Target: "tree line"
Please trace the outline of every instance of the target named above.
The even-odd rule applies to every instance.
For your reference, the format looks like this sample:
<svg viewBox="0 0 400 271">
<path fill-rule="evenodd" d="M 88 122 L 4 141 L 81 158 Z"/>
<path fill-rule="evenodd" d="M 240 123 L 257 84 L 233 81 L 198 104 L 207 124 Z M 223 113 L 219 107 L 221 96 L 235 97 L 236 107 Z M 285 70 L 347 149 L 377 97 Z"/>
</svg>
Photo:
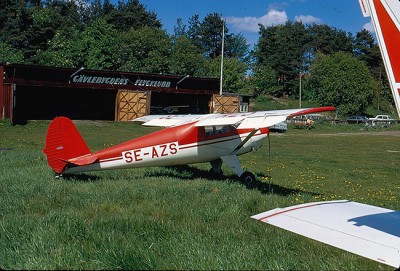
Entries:
<svg viewBox="0 0 400 271">
<path fill-rule="evenodd" d="M 150 11 L 138 0 L 121 0 L 115 5 L 108 0 L 3 0 L 0 4 L 0 62 L 31 64 L 60 67 L 84 67 L 88 69 L 102 69 L 120 71 L 173 74 L 206 77 L 219 77 L 222 46 L 222 25 L 224 24 L 225 35 L 223 89 L 230 92 L 247 93 L 258 95 L 289 96 L 296 99 L 299 95 L 300 81 L 303 81 L 303 97 L 323 105 L 336 105 L 343 114 L 362 114 L 372 103 L 376 107 L 391 104 L 391 96 L 379 50 L 371 33 L 363 29 L 355 35 L 326 25 L 312 24 L 307 26 L 301 22 L 287 22 L 283 25 L 267 26 L 260 25 L 258 41 L 251 50 L 243 35 L 230 33 L 220 13 L 211 13 L 202 18 L 194 14 L 186 23 L 178 18 L 172 34 L 168 34 L 162 27 L 162 23 L 154 12 Z"/>
</svg>

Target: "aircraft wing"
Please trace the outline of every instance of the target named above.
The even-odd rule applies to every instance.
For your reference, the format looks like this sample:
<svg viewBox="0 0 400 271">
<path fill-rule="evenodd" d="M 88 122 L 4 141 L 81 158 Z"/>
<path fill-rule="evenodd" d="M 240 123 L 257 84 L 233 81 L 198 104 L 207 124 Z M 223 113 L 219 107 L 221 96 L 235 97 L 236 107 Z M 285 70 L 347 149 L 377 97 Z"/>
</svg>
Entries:
<svg viewBox="0 0 400 271">
<path fill-rule="evenodd" d="M 284 208 L 280 208 L 272 210 L 252 216 L 253 218 L 324 243 L 356 254 L 370 259 L 396 268 L 400 268 L 400 211 L 396 211 L 378 207 L 345 200 L 334 201 L 310 203 Z"/>
<path fill-rule="evenodd" d="M 400 52 L 398 47 L 400 40 L 400 5 L 398 0 L 359 0 L 363 15 L 366 17 L 370 16 L 375 32 L 388 77 L 390 84 L 398 115 L 400 116 Z"/>
<path fill-rule="evenodd" d="M 240 129 L 257 129 L 272 126 L 288 119 L 288 118 L 300 115 L 310 114 L 314 113 L 330 111 L 335 111 L 337 108 L 330 106 L 325 106 L 327 107 L 306 108 L 281 110 L 263 111 L 254 112 L 254 115 L 246 116 L 237 128 Z"/>
<path fill-rule="evenodd" d="M 133 119 L 132 122 L 142 123 L 142 125 L 147 126 L 167 127 L 179 125 L 188 122 L 194 121 L 210 114 L 189 114 L 187 115 L 148 115 L 141 117 Z"/>
<path fill-rule="evenodd" d="M 221 114 L 185 115 L 151 115 L 133 119 L 134 122 L 141 122 L 146 126 L 160 126 L 164 127 L 180 125 L 180 124 L 197 121 L 196 126 L 232 125 L 235 124 L 240 124 L 237 128 L 244 129 L 257 129 L 271 126 L 278 123 L 286 120 L 287 118 L 299 115 L 328 111 L 334 111 L 336 108 L 329 106 L 325 107 L 280 110 L 265 111 L 247 112 L 243 113 Z"/>
</svg>

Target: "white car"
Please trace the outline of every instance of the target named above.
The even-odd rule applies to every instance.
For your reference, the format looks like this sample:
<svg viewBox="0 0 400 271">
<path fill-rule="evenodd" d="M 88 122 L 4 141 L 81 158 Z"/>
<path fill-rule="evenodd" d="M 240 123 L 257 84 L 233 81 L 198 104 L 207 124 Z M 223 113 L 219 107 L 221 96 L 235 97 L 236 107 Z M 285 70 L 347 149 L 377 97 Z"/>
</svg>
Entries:
<svg viewBox="0 0 400 271">
<path fill-rule="evenodd" d="M 377 115 L 377 116 L 373 118 L 369 118 L 369 121 L 372 122 L 372 125 L 379 124 L 392 124 L 397 123 L 397 120 L 392 117 L 393 116 L 387 115 Z"/>
</svg>

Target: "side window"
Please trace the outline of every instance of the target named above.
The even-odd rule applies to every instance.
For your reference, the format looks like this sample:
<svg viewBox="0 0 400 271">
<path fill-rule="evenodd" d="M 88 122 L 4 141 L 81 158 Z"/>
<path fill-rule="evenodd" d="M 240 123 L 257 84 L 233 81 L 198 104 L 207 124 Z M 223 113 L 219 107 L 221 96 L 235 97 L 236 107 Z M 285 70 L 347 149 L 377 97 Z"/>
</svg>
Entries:
<svg viewBox="0 0 400 271">
<path fill-rule="evenodd" d="M 225 125 L 223 126 L 205 126 L 205 133 L 206 137 L 209 137 L 217 135 L 221 135 L 227 133 L 229 133 L 229 126 Z"/>
</svg>

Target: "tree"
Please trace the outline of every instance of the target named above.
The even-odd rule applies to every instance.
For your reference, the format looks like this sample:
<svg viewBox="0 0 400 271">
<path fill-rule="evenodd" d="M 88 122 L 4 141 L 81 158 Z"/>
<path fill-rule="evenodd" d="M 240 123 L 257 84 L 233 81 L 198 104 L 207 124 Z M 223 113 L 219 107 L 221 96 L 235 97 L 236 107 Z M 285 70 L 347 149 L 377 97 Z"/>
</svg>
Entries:
<svg viewBox="0 0 400 271">
<path fill-rule="evenodd" d="M 164 30 L 157 28 L 145 26 L 136 30 L 132 28 L 127 32 L 121 34 L 121 40 L 116 51 L 116 56 L 118 63 L 118 69 L 126 71 L 134 71 L 154 73 L 169 73 L 169 65 L 171 42 L 170 38 Z"/>
<path fill-rule="evenodd" d="M 223 72 L 223 90 L 228 92 L 239 93 L 249 93 L 249 90 L 247 86 L 246 79 L 247 65 L 243 62 L 236 58 L 230 57 L 224 59 Z"/>
<path fill-rule="evenodd" d="M 200 76 L 203 69 L 204 63 L 204 59 L 201 54 L 191 40 L 184 36 L 179 36 L 178 38 L 174 38 L 173 41 L 170 59 L 169 64 L 169 72 L 173 74 L 184 75 L 196 76 Z"/>
<path fill-rule="evenodd" d="M 319 53 L 312 63 L 311 68 L 310 76 L 305 85 L 304 91 L 305 97 L 309 99 L 317 102 L 322 105 L 332 105 L 338 108 L 339 114 L 343 115 L 354 114 L 363 114 L 365 110 L 371 102 L 372 96 L 377 87 L 376 81 L 373 78 L 365 63 L 353 57 L 351 54 L 343 52 L 337 52 L 330 55 L 326 55 Z"/>
<path fill-rule="evenodd" d="M 189 19 L 189 24 L 186 32 L 186 27 L 179 19 L 175 28 L 175 37 L 185 35 L 197 49 L 196 51 L 204 56 L 204 60 L 199 62 L 196 74 L 203 76 L 220 77 L 220 71 L 222 47 L 222 38 L 225 37 L 224 56 L 224 72 L 223 89 L 227 91 L 236 92 L 245 92 L 245 83 L 244 79 L 248 69 L 250 60 L 249 53 L 249 46 L 246 42 L 245 38 L 240 34 L 236 35 L 230 34 L 225 22 L 218 13 L 207 14 L 207 16 L 201 21 L 198 14 L 193 16 Z M 223 35 L 223 28 L 226 35 Z M 201 67 L 203 63 L 205 67 Z"/>
<path fill-rule="evenodd" d="M 225 22 L 221 19 L 221 15 L 217 13 L 208 14 L 200 25 L 200 43 L 204 51 L 205 56 L 213 59 L 221 55 L 222 49 L 222 39 L 223 35 L 222 31 L 223 25 Z M 229 31 L 225 25 L 224 28 L 226 33 Z"/>
<path fill-rule="evenodd" d="M 104 14 L 102 2 L 101 0 L 92 0 L 91 4 L 87 6 L 86 10 L 85 11 L 85 17 L 84 21 L 89 24 L 93 22 L 97 19 L 102 17 Z"/>
<path fill-rule="evenodd" d="M 377 78 L 383 63 L 379 47 L 376 43 L 372 33 L 364 29 L 357 33 L 354 42 L 354 47 L 353 54 L 359 59 L 365 62 L 373 74 Z"/>
<path fill-rule="evenodd" d="M 255 96 L 267 94 L 268 95 L 276 96 L 283 91 L 283 86 L 277 84 L 278 78 L 278 76 L 274 69 L 267 65 L 260 65 L 255 67 L 253 76 L 252 77 L 252 84 L 254 88 L 254 92 Z"/>
<path fill-rule="evenodd" d="M 201 52 L 203 53 L 203 50 L 201 42 L 200 25 L 199 15 L 197 14 L 189 18 L 188 24 L 189 22 L 187 33 L 186 32 L 187 37 L 191 40 L 200 51 Z M 184 26 L 180 26 L 181 29 Z"/>
<path fill-rule="evenodd" d="M 283 91 L 278 95 L 289 94 L 298 87 L 298 75 L 303 70 L 304 56 L 306 49 L 308 38 L 304 25 L 300 22 L 292 22 L 288 21 L 283 25 L 279 25 L 266 28 L 262 26 L 260 28 L 260 37 L 256 46 L 254 54 L 255 58 L 255 68 L 259 71 L 271 68 L 275 71 L 277 77 L 275 90 L 281 89 Z M 257 82 L 258 85 L 265 85 L 270 83 Z M 263 76 L 256 79 L 262 80 Z"/>
<path fill-rule="evenodd" d="M 36 60 L 39 65 L 45 65 L 57 67 L 77 67 L 86 66 L 86 57 L 83 53 L 83 46 L 81 38 L 81 33 L 76 29 L 72 29 L 68 31 L 60 29 L 62 30 L 58 30 L 54 37 L 48 42 L 48 46 L 47 50 L 39 50 L 35 57 Z"/>
<path fill-rule="evenodd" d="M 84 67 L 91 69 L 113 69 L 115 65 L 114 56 L 116 50 L 118 46 L 117 37 L 117 33 L 113 26 L 109 24 L 103 19 L 97 19 L 92 25 L 88 26 L 82 34 L 81 41 L 79 42 L 79 46 L 82 53 L 82 59 L 84 59 Z"/>
<path fill-rule="evenodd" d="M 157 19 L 157 15 L 153 12 L 148 12 L 142 4 L 137 0 L 128 0 L 125 4 L 123 0 L 119 0 L 117 9 L 110 10 L 106 18 L 107 22 L 113 24 L 116 30 L 121 31 L 127 31 L 132 28 L 137 29 L 141 28 L 145 26 L 152 27 L 161 28 L 161 22 Z"/>
<path fill-rule="evenodd" d="M 359 59 L 365 62 L 372 74 L 375 79 L 378 83 L 378 88 L 374 94 L 374 104 L 378 110 L 381 110 L 381 105 L 387 103 L 393 104 L 393 97 L 391 91 L 384 64 L 381 55 L 379 47 L 376 43 L 372 33 L 364 29 L 356 34 L 354 45 L 354 55 Z"/>
<path fill-rule="evenodd" d="M 227 35 L 225 43 L 226 45 L 224 50 L 227 57 L 235 58 L 245 63 L 249 63 L 250 61 L 249 50 L 249 46 L 245 38 L 242 34 L 233 34 L 228 36 Z"/>
<path fill-rule="evenodd" d="M 249 46 L 246 42 L 246 40 L 243 35 L 239 34 L 235 35 L 229 33 L 229 30 L 220 14 L 217 13 L 208 14 L 201 22 L 198 15 L 192 16 L 189 20 L 189 25 L 186 32 L 186 25 L 182 24 L 181 20 L 178 20 L 178 24 L 175 28 L 175 32 L 178 32 L 180 35 L 185 34 L 195 44 L 205 57 L 213 59 L 221 56 L 222 49 L 222 41 L 223 35 L 222 31 L 224 27 L 225 36 L 225 40 L 224 55 L 227 57 L 232 57 L 244 62 L 248 62 L 249 54 Z"/>
<path fill-rule="evenodd" d="M 7 63 L 5 62 L 14 63 L 23 63 L 23 53 L 17 49 L 14 48 L 8 44 L 0 41 L 0 62 Z"/>
<path fill-rule="evenodd" d="M 309 36 L 308 49 L 314 57 L 317 53 L 330 54 L 341 51 L 351 53 L 353 52 L 353 37 L 351 33 L 347 33 L 342 30 L 339 30 L 333 27 L 331 27 L 325 24 L 313 24 L 307 27 L 307 32 Z"/>
<path fill-rule="evenodd" d="M 246 72 L 247 65 L 240 61 L 234 58 L 227 58 L 224 60 L 223 73 L 223 92 L 244 93 L 248 93 L 248 89 L 246 89 L 246 84 L 245 80 Z M 215 59 L 208 59 L 206 62 L 206 67 L 205 72 L 203 76 L 212 77 L 220 77 L 220 69 L 221 61 L 217 58 Z"/>
<path fill-rule="evenodd" d="M 68 29 L 75 28 L 82 32 L 84 26 L 82 20 L 82 7 L 78 5 L 78 1 L 49 0 L 47 0 L 45 6 L 44 11 L 48 12 L 48 19 L 52 21 L 53 29 Z"/>
<path fill-rule="evenodd" d="M 0 21 L 1 27 L 1 32 L 0 32 L 2 41 L 8 44 L 13 48 L 18 50 L 23 53 L 25 59 L 30 58 L 32 55 L 30 48 L 31 43 L 28 32 L 33 22 L 32 13 L 33 8 L 28 9 L 24 0 L 18 0 L 16 1 L 4 1 L 5 6 L 4 9 L 1 9 Z"/>
<path fill-rule="evenodd" d="M 177 24 L 178 25 L 174 26 L 174 38 L 177 39 L 183 36 L 183 37 L 187 37 L 186 25 L 182 23 L 182 18 L 178 18 L 177 20 Z"/>
<path fill-rule="evenodd" d="M 33 19 L 30 28 L 25 32 L 30 45 L 25 48 L 26 52 L 25 54 L 27 59 L 30 59 L 30 62 L 34 64 L 39 64 L 39 60 L 37 54 L 48 50 L 49 41 L 52 40 L 57 32 L 70 31 L 77 29 L 81 29 L 80 21 L 77 6 L 73 3 L 64 3 L 60 1 L 48 2 L 47 8 L 35 9 L 32 14 Z"/>
</svg>

